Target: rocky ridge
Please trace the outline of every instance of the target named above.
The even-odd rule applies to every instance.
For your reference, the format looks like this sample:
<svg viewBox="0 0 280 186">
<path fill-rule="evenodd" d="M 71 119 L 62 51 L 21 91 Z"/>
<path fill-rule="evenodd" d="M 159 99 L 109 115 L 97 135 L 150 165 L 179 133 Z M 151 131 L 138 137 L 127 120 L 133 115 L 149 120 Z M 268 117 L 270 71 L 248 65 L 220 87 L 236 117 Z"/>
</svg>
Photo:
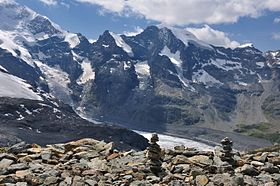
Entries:
<svg viewBox="0 0 280 186">
<path fill-rule="evenodd" d="M 19 186 L 32 185 L 57 185 L 61 186 L 68 185 L 130 185 L 134 186 L 139 185 L 191 185 L 206 186 L 217 185 L 258 185 L 275 186 L 280 184 L 280 146 L 257 150 L 253 152 L 241 153 L 233 152 L 233 159 L 235 163 L 233 164 L 221 159 L 219 153 L 223 153 L 222 147 L 217 147 L 214 152 L 211 151 L 207 152 L 180 146 L 174 147 L 174 150 L 167 149 L 163 149 L 160 153 L 162 164 L 162 170 L 157 173 L 151 171 L 147 153 L 150 149 L 143 151 L 133 151 L 135 150 L 121 152 L 112 148 L 114 144 L 92 139 L 84 139 L 63 144 L 47 145 L 45 148 L 35 144 L 30 145 L 23 143 L 18 144 L 6 149 L 2 149 L 3 153 L 0 153 L 0 183 L 4 185 L 15 185 Z"/>
</svg>

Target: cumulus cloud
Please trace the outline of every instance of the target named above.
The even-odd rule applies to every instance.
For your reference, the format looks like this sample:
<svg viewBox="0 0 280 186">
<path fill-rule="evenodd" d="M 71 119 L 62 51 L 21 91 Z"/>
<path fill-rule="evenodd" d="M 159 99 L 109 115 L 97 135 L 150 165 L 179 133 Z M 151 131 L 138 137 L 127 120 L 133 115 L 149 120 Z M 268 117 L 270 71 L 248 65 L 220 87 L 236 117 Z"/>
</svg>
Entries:
<svg viewBox="0 0 280 186">
<path fill-rule="evenodd" d="M 274 33 L 272 34 L 272 38 L 275 40 L 280 40 L 280 32 L 276 33 Z"/>
<path fill-rule="evenodd" d="M 142 31 L 143 33 L 143 28 L 142 28 L 138 26 L 133 29 L 135 30 L 130 32 L 128 31 L 123 32 L 124 35 L 129 36 L 135 36 L 141 33 Z"/>
<path fill-rule="evenodd" d="M 186 28 L 186 30 L 194 34 L 198 39 L 210 44 L 217 46 L 229 47 L 230 48 L 235 48 L 239 46 L 241 44 L 236 41 L 231 41 L 227 34 L 221 31 L 212 29 L 210 26 L 206 25 L 205 25 L 201 28 Z"/>
<path fill-rule="evenodd" d="M 171 25 L 201 24 L 202 23 L 210 24 L 229 23 L 237 22 L 239 18 L 247 16 L 255 18 L 259 17 L 266 11 L 280 11 L 280 0 L 222 0 L 224 1 L 218 0 L 170 0 L 74 0 L 83 3 L 83 2 L 98 5 L 107 11 L 119 14 L 120 15 L 127 15 L 128 12 L 140 15 L 148 19 Z"/>
<path fill-rule="evenodd" d="M 278 17 L 274 19 L 274 23 L 280 23 L 280 17 Z"/>
<path fill-rule="evenodd" d="M 124 11 L 125 5 L 125 0 L 76 0 L 77 2 L 86 3 L 95 4 L 100 6 L 104 9 L 108 11 L 114 12 L 116 13 L 120 13 Z"/>
<path fill-rule="evenodd" d="M 57 5 L 57 0 L 38 0 L 40 1 L 46 5 L 50 6 L 51 5 Z"/>
</svg>

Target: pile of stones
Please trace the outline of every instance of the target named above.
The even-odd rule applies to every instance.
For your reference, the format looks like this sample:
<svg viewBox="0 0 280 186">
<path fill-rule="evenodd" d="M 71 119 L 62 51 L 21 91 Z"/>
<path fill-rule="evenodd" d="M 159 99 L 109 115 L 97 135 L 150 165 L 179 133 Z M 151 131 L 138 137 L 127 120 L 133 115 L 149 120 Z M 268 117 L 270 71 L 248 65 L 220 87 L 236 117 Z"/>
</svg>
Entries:
<svg viewBox="0 0 280 186">
<path fill-rule="evenodd" d="M 45 147 L 41 147 L 35 144 L 29 144 L 21 143 L 5 150 L 6 152 L 0 153 L 0 185 L 15 186 L 43 185 L 47 186 L 52 185 L 64 186 L 69 185 L 81 186 L 86 185 L 93 186 L 98 185 L 105 186 L 114 185 L 118 186 L 167 185 L 175 186 L 186 185 L 208 186 L 221 185 L 256 185 L 275 186 L 280 184 L 280 146 L 263 149 L 254 152 L 241 154 L 233 152 L 229 145 L 228 140 L 223 140 L 220 150 L 210 151 L 200 151 L 193 148 L 187 148 L 183 146 L 178 146 L 173 149 L 161 149 L 157 143 L 158 139 L 157 135 L 154 134 L 150 142 L 150 147 L 145 151 L 132 151 L 120 152 L 114 149 L 113 144 L 91 139 L 84 139 L 77 141 L 61 144 L 48 145 Z"/>
</svg>

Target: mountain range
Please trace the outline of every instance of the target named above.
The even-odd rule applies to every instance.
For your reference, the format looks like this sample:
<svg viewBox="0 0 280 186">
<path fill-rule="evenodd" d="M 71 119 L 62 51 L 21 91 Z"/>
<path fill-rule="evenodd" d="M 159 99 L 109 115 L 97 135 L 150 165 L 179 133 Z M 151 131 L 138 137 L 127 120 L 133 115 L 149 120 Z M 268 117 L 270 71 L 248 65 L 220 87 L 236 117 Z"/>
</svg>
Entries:
<svg viewBox="0 0 280 186">
<path fill-rule="evenodd" d="M 35 120 L 28 118 L 29 112 L 33 113 L 40 109 L 50 117 L 43 114 L 41 119 L 52 123 L 42 122 L 41 128 L 35 125 L 37 133 L 45 128 L 69 132 L 67 128 L 68 119 L 64 120 L 58 117 L 65 116 L 75 124 L 73 117 L 80 121 L 87 122 L 80 117 L 99 123 L 117 124 L 121 126 L 136 130 L 153 131 L 191 138 L 195 137 L 215 141 L 218 136 L 228 135 L 239 141 L 250 140 L 254 142 L 253 146 L 261 146 L 280 141 L 279 136 L 280 100 L 279 96 L 280 84 L 280 51 L 271 51 L 263 52 L 248 44 L 235 48 L 229 48 L 214 46 L 197 39 L 192 33 L 180 28 L 157 26 L 149 26 L 141 33 L 131 36 L 117 34 L 107 30 L 93 43 L 80 33 L 72 33 L 64 30 L 44 16 L 40 15 L 28 8 L 11 1 L 0 0 L 0 117 L 2 121 L 15 123 L 17 130 L 23 126 L 33 128 Z M 78 126 L 72 130 L 71 136 L 78 130 Z M 253 137 L 265 139 L 260 141 Z M 90 124 L 82 125 L 86 128 Z M 52 113 L 48 108 L 52 107 Z M 5 126 L 11 127 L 3 122 Z"/>
</svg>

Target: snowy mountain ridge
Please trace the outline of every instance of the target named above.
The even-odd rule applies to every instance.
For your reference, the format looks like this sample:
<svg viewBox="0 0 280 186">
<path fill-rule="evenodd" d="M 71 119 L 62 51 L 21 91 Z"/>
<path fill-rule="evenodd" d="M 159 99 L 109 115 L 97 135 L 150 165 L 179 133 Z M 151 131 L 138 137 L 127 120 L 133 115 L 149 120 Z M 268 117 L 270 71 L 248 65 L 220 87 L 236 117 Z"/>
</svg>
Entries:
<svg viewBox="0 0 280 186">
<path fill-rule="evenodd" d="M 279 116 L 274 106 L 278 101 L 279 70 L 278 66 L 279 52 L 272 52 L 264 53 L 248 44 L 237 48 L 226 48 L 211 45 L 199 40 L 191 33 L 183 29 L 158 26 L 150 26 L 137 34 L 128 36 L 106 31 L 94 42 L 90 42 L 83 34 L 66 32 L 47 18 L 38 14 L 26 7 L 21 6 L 11 1 L 2 1 L 0 3 L 0 16 L 8 21 L 0 23 L 0 70 L 6 82 L 9 76 L 15 81 L 15 85 L 19 86 L 23 92 L 22 98 L 37 99 L 33 96 L 26 96 L 27 87 L 29 92 L 43 98 L 52 97 L 70 105 L 82 115 L 90 119 L 115 123 L 137 130 L 154 130 L 177 134 L 188 129 L 188 127 L 200 127 L 207 131 L 211 130 L 236 131 L 244 124 L 249 126 L 261 123 L 269 123 L 271 133 L 277 126 L 274 121 Z M 2 90 L 1 96 L 11 96 L 11 92 L 7 90 L 5 94 Z"/>
</svg>

